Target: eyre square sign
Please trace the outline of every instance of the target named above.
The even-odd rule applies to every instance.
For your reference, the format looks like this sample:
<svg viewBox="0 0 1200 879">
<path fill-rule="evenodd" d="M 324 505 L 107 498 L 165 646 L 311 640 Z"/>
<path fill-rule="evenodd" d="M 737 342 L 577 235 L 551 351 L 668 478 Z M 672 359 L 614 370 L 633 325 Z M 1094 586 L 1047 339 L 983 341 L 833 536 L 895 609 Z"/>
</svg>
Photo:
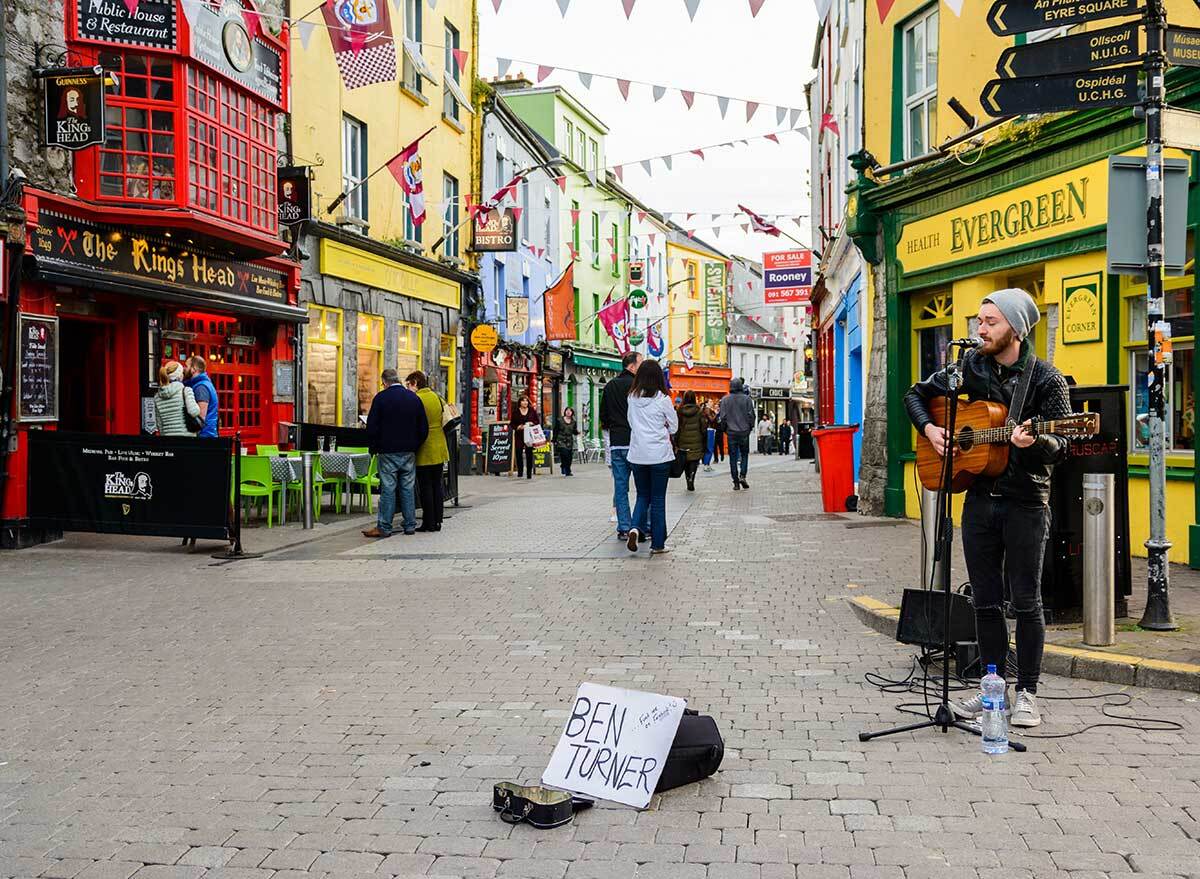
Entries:
<svg viewBox="0 0 1200 879">
<path fill-rule="evenodd" d="M 764 304 L 769 305 L 798 305 L 808 303 L 811 297 L 812 281 L 812 251 L 804 249 L 796 249 L 785 251 L 763 253 L 764 281 Z"/>
</svg>

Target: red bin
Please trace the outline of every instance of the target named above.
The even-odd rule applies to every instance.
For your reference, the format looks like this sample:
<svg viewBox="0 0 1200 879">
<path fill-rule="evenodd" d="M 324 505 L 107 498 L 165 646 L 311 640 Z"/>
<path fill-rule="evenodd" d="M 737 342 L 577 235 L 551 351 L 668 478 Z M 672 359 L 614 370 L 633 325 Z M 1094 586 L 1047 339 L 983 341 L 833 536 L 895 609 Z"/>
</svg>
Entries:
<svg viewBox="0 0 1200 879">
<path fill-rule="evenodd" d="M 820 469 L 824 512 L 848 512 L 847 501 L 855 495 L 853 466 L 853 436 L 858 429 L 857 425 L 843 425 L 814 429 L 812 434 L 816 442 Z"/>
</svg>

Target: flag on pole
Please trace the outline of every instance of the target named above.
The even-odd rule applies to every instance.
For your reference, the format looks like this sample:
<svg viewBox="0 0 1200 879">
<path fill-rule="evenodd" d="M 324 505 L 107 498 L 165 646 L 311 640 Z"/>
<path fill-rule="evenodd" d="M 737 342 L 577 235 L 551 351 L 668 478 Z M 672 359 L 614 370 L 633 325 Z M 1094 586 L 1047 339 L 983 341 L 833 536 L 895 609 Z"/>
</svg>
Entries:
<svg viewBox="0 0 1200 879">
<path fill-rule="evenodd" d="M 613 339 L 622 355 L 630 350 L 628 343 L 628 325 L 630 314 L 630 307 L 627 299 L 622 298 L 614 302 L 609 303 L 598 312 L 597 316 L 609 337 Z"/>
<path fill-rule="evenodd" d="M 574 300 L 574 265 L 570 264 L 559 279 L 546 290 L 543 299 L 546 340 L 574 340 L 576 336 L 576 320 Z"/>
<path fill-rule="evenodd" d="M 345 87 L 349 90 L 377 83 L 394 81 L 397 75 L 395 45 L 390 22 L 389 4 L 384 0 L 331 0 L 322 5 L 321 9 L 329 34 L 337 65 Z"/>
<path fill-rule="evenodd" d="M 739 209 L 750 217 L 752 226 L 755 232 L 757 232 L 777 237 L 783 233 L 774 225 L 768 222 L 761 216 L 743 205 L 739 204 Z"/>
<path fill-rule="evenodd" d="M 690 371 L 694 366 L 693 347 L 694 337 L 689 339 L 680 346 L 679 351 L 680 355 L 684 362 L 686 369 Z"/>
<path fill-rule="evenodd" d="M 840 130 L 837 122 L 832 112 L 823 114 L 818 133 L 828 130 L 832 131 L 834 135 L 840 137 Z"/>
<path fill-rule="evenodd" d="M 418 227 L 422 225 L 426 216 L 425 201 L 423 191 L 423 177 L 422 164 L 418 150 L 420 141 L 434 129 L 430 128 L 387 163 L 387 168 L 404 191 L 413 225 Z"/>
</svg>

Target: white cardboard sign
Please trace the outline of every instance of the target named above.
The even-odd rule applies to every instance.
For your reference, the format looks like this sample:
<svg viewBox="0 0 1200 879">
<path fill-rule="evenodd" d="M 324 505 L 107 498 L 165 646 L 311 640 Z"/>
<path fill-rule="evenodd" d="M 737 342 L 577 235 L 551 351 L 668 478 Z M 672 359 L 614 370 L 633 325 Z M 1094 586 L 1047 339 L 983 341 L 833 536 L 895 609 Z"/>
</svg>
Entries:
<svg viewBox="0 0 1200 879">
<path fill-rule="evenodd" d="M 584 682 L 580 686 L 563 731 L 542 777 L 544 784 L 583 795 L 641 808 L 647 806 L 656 787 L 686 705 L 683 699 Z"/>
</svg>

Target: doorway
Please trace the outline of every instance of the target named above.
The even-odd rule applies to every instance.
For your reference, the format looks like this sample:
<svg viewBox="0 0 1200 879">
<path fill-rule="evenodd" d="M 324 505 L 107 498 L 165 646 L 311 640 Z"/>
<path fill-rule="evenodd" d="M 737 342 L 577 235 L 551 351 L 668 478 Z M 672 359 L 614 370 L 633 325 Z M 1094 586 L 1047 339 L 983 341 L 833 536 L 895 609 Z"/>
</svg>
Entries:
<svg viewBox="0 0 1200 879">
<path fill-rule="evenodd" d="M 112 325 L 107 322 L 64 318 L 60 319 L 60 351 L 71 358 L 60 362 L 60 412 L 59 429 L 97 433 L 110 433 L 113 412 L 110 398 L 110 370 L 113 336 Z"/>
</svg>

